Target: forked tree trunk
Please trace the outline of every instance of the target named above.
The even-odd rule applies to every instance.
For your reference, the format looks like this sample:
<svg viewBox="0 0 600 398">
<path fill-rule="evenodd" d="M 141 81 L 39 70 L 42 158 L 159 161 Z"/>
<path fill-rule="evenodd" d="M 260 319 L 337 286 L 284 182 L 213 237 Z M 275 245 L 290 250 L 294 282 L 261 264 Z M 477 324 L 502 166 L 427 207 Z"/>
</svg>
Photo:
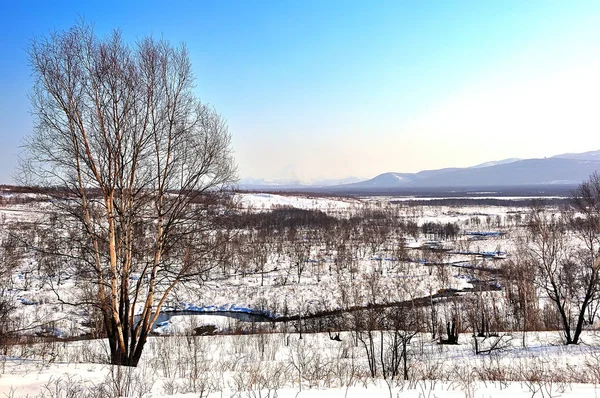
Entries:
<svg viewBox="0 0 600 398">
<path fill-rule="evenodd" d="M 148 332 L 143 330 L 140 331 L 138 336 L 134 333 L 129 335 L 129 340 L 125 345 L 126 349 L 124 350 L 119 342 L 119 338 L 118 333 L 114 327 L 116 322 L 112 322 L 113 327 L 108 332 L 108 337 L 110 352 L 110 364 L 114 365 L 136 367 L 139 363 L 145 345 L 147 341 Z"/>
</svg>

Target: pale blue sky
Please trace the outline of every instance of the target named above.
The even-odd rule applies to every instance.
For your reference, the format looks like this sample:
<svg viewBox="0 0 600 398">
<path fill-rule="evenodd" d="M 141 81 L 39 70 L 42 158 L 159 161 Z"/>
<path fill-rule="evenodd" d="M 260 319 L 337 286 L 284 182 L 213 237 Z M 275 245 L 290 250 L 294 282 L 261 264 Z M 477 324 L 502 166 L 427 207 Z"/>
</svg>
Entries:
<svg viewBox="0 0 600 398">
<path fill-rule="evenodd" d="M 228 120 L 241 177 L 314 179 L 352 176 L 371 177 L 384 171 L 411 171 L 452 166 L 463 166 L 510 157 L 538 157 L 600 149 L 600 1 L 463 1 L 403 1 L 215 1 L 37 2 L 0 0 L 0 182 L 10 182 L 22 138 L 32 127 L 27 96 L 31 83 L 26 49 L 31 38 L 70 27 L 82 16 L 102 35 L 117 27 L 131 43 L 147 35 L 162 36 L 174 43 L 187 42 L 197 80 L 197 96 L 210 103 Z"/>
</svg>

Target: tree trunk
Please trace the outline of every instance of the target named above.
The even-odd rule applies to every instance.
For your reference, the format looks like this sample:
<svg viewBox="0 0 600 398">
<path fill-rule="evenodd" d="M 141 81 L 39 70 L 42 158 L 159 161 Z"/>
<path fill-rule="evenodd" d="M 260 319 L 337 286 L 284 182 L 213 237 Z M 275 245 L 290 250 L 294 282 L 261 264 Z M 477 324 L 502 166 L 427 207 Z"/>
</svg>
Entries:
<svg viewBox="0 0 600 398">
<path fill-rule="evenodd" d="M 146 336 L 140 336 L 137 340 L 136 348 L 134 352 L 122 350 L 120 346 L 117 341 L 116 337 L 109 337 L 110 355 L 110 364 L 114 365 L 136 367 L 139 363 L 146 341 Z M 134 336 L 132 339 L 136 339 Z"/>
<path fill-rule="evenodd" d="M 403 366 L 403 372 L 404 380 L 408 380 L 409 375 L 408 374 L 408 369 L 407 350 L 407 343 L 406 339 L 402 339 L 402 346 Z"/>
</svg>

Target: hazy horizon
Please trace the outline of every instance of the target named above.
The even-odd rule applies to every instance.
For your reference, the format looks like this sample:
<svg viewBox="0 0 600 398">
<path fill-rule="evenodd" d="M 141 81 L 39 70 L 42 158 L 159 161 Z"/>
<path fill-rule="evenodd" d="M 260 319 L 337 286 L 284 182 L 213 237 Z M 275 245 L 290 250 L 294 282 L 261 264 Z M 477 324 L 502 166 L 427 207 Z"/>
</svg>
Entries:
<svg viewBox="0 0 600 398">
<path fill-rule="evenodd" d="M 351 177 L 370 178 L 385 172 L 410 172 L 447 167 L 464 167 L 507 158 L 540 158 L 599 149 L 594 138 L 600 130 L 597 108 L 600 101 L 600 3 L 587 1 L 552 4 L 544 1 L 486 3 L 452 2 L 430 5 L 417 3 L 340 1 L 276 2 L 204 2 L 164 6 L 158 1 L 120 3 L 113 2 L 91 3 L 4 2 L 0 7 L 0 93 L 0 183 L 12 183 L 21 140 L 33 128 L 27 95 L 32 85 L 26 50 L 30 39 L 68 28 L 82 18 L 93 24 L 101 37 L 117 27 L 129 43 L 148 35 L 187 44 L 195 73 L 198 97 L 214 106 L 228 122 L 240 177 L 310 181 Z"/>
</svg>

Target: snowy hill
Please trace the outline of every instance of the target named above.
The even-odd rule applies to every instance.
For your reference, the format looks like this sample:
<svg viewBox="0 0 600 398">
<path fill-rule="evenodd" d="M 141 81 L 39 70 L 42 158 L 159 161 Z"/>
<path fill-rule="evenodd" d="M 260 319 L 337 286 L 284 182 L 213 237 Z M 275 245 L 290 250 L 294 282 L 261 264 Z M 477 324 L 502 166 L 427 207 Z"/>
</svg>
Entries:
<svg viewBox="0 0 600 398">
<path fill-rule="evenodd" d="M 428 170 L 415 173 L 383 173 L 369 180 L 343 186 L 349 189 L 389 188 L 406 188 L 410 187 L 421 188 L 506 186 L 525 185 L 554 185 L 558 184 L 571 185 L 576 185 L 587 179 L 589 175 L 600 169 L 600 150 L 578 154 L 565 154 L 543 159 L 508 159 L 492 162 L 488 162 L 466 168 L 448 168 L 436 170 Z"/>
<path fill-rule="evenodd" d="M 364 190 L 404 188 L 438 188 L 504 186 L 537 185 L 576 185 L 587 179 L 589 175 L 600 169 L 600 150 L 581 153 L 568 153 L 540 159 L 525 159 L 511 158 L 495 161 L 491 161 L 464 168 L 447 168 L 432 170 L 424 170 L 416 173 L 388 172 L 378 175 L 372 179 L 361 181 L 353 177 L 345 179 L 308 182 L 291 181 L 242 180 L 239 185 L 240 189 L 269 191 L 288 190 L 316 190 L 328 188 L 333 191 L 348 190 Z"/>
<path fill-rule="evenodd" d="M 579 160 L 583 160 L 600 161 L 600 150 L 596 150 L 598 151 L 590 151 L 582 153 L 568 153 L 554 156 L 553 158 L 570 159 Z"/>
<path fill-rule="evenodd" d="M 483 163 L 473 166 L 469 167 L 472 168 L 479 168 L 488 167 L 511 163 L 522 160 L 523 159 L 515 158 L 508 158 L 510 159 L 506 159 L 498 161 L 492 161 Z"/>
</svg>

